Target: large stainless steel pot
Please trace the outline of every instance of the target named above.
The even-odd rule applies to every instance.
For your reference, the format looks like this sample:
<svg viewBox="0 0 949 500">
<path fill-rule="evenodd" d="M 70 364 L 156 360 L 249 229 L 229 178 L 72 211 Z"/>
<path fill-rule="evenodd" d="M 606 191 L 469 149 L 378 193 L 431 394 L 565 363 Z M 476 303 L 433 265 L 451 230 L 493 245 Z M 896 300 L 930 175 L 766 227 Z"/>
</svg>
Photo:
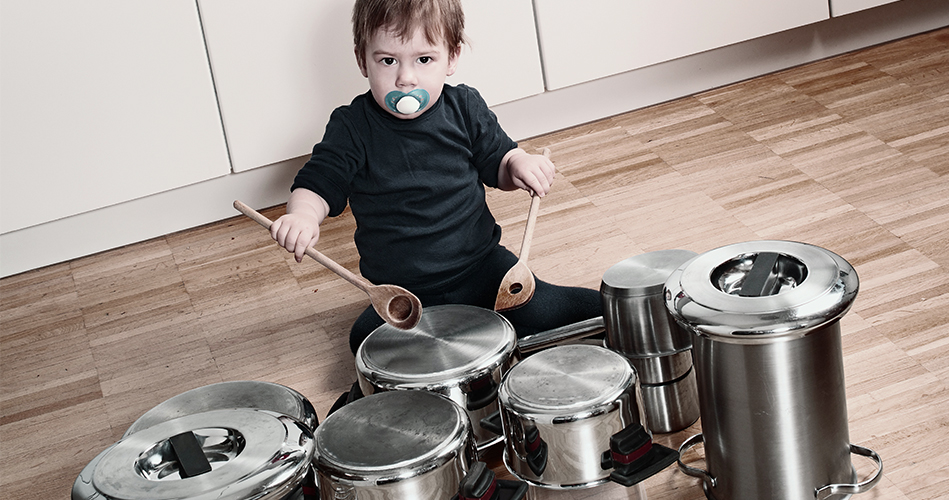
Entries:
<svg viewBox="0 0 949 500">
<path fill-rule="evenodd" d="M 883 465 L 876 453 L 849 443 L 844 375 L 839 319 L 849 310 L 858 291 L 856 271 L 843 258 L 825 249 L 802 243 L 782 241 L 759 241 L 730 245 L 702 254 L 675 271 L 666 283 L 665 299 L 670 312 L 693 333 L 693 355 L 697 379 L 703 433 L 688 439 L 680 449 L 681 453 L 704 441 L 707 471 L 679 463 L 683 472 L 701 478 L 708 499 L 822 499 L 866 491 L 879 480 Z M 857 484 L 850 453 L 867 455 L 878 463 L 878 470 L 867 480 Z"/>
<path fill-rule="evenodd" d="M 231 409 L 192 414 L 160 423 L 127 436 L 100 454 L 82 471 L 72 491 L 72 500 L 282 500 L 294 498 L 310 470 L 314 447 L 313 435 L 305 425 L 290 417 L 262 410 Z"/>
<path fill-rule="evenodd" d="M 502 425 L 505 436 L 504 463 L 515 476 L 537 487 L 558 490 L 594 488 L 612 480 L 625 486 L 634 485 L 676 461 L 675 451 L 653 443 L 644 423 L 635 371 L 624 356 L 601 347 L 586 345 L 564 345 L 537 352 L 516 365 L 505 375 L 499 394 Z"/>
<path fill-rule="evenodd" d="M 358 381 L 362 393 L 368 396 L 378 392 L 398 390 L 423 390 L 440 394 L 452 400 L 465 410 L 471 422 L 477 423 L 497 412 L 497 392 L 503 374 L 514 362 L 513 356 L 516 346 L 516 331 L 503 316 L 491 310 L 465 305 L 441 305 L 425 308 L 419 323 L 415 328 L 405 331 L 385 324 L 372 332 L 356 351 L 356 365 Z M 476 446 L 479 451 L 503 439 L 503 437 L 476 424 L 473 429 Z"/>
<path fill-rule="evenodd" d="M 365 500 L 451 500 L 456 493 L 463 499 L 491 498 L 490 491 L 505 490 L 507 498 L 520 499 L 527 493 L 526 484 L 510 481 L 497 481 L 492 473 L 481 463 L 476 461 L 476 452 L 470 425 L 466 412 L 456 404 L 443 396 L 426 391 L 390 391 L 367 396 L 342 407 L 327 417 L 316 433 L 316 463 L 322 500 L 354 499 Z"/>
</svg>

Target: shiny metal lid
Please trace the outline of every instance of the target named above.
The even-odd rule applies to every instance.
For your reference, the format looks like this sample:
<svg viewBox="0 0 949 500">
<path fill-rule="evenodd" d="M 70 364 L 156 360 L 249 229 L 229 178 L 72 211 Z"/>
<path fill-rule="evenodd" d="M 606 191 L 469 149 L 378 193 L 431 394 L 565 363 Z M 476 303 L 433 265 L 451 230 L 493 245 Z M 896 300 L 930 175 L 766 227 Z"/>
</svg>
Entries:
<svg viewBox="0 0 949 500">
<path fill-rule="evenodd" d="M 843 258 L 828 250 L 805 243 L 769 240 L 740 243 L 718 248 L 700 255 L 675 271 L 665 283 L 665 299 L 667 307 L 674 318 L 697 334 L 728 342 L 741 343 L 767 343 L 782 339 L 802 336 L 823 325 L 837 320 L 849 310 L 857 294 L 859 280 L 853 267 Z"/>
<path fill-rule="evenodd" d="M 672 249 L 649 252 L 626 259 L 610 267 L 603 275 L 600 289 L 602 293 L 615 296 L 629 296 L 660 295 L 664 285 L 670 274 L 684 263 L 698 255 L 693 251 Z"/>
<path fill-rule="evenodd" d="M 605 404 L 612 404 L 637 381 L 635 371 L 625 357 L 603 347 L 579 344 L 559 346 L 535 353 L 517 364 L 506 374 L 499 392 L 499 400 L 502 406 L 523 415 L 546 416 L 563 418 L 593 411 Z"/>
<path fill-rule="evenodd" d="M 424 391 L 389 391 L 375 394 L 358 399 L 332 413 L 316 431 L 316 467 L 323 473 L 336 478 L 354 481 L 384 482 L 395 478 L 406 479 L 435 468 L 457 457 L 461 452 L 468 450 L 473 453 L 470 424 L 466 413 L 456 404 L 437 394 Z"/>
<path fill-rule="evenodd" d="M 311 403 L 299 392 L 283 385 L 260 381 L 229 381 L 196 388 L 172 397 L 149 410 L 134 422 L 125 433 L 126 437 L 133 433 L 172 419 L 213 410 L 246 408 L 266 410 L 292 417 L 301 422 L 313 431 L 318 424 L 317 414 Z"/>
<path fill-rule="evenodd" d="M 426 388 L 451 382 L 466 382 L 494 369 L 510 357 L 516 345 L 516 332 L 507 319 L 492 310 L 464 305 L 442 305 L 424 308 L 418 325 L 408 331 L 385 324 L 373 331 L 359 347 L 356 354 L 356 369 L 376 386 L 387 388 Z"/>
<path fill-rule="evenodd" d="M 167 421 L 137 432 L 121 440 L 96 458 L 90 481 L 97 495 L 89 497 L 114 500 L 279 500 L 292 491 L 304 479 L 313 457 L 314 441 L 310 430 L 293 418 L 266 411 L 242 409 L 238 410 L 219 410 L 194 414 Z M 210 470 L 190 477 L 183 473 L 185 458 L 175 451 L 173 439 L 184 435 L 193 436 L 197 453 L 206 460 Z M 77 492 L 74 487 L 73 499 Z"/>
</svg>

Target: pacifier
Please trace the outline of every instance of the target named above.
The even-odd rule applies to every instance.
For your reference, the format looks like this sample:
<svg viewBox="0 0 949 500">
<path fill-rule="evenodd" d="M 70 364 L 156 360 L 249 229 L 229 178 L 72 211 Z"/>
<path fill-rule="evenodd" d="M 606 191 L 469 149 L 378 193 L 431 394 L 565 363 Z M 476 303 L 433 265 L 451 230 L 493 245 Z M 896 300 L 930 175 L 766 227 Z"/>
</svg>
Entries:
<svg viewBox="0 0 949 500">
<path fill-rule="evenodd" d="M 397 90 L 389 92 L 385 97 L 385 103 L 389 110 L 400 114 L 409 115 L 417 112 L 422 109 L 429 103 L 430 97 L 428 92 L 423 89 L 419 88 L 406 93 Z"/>
</svg>

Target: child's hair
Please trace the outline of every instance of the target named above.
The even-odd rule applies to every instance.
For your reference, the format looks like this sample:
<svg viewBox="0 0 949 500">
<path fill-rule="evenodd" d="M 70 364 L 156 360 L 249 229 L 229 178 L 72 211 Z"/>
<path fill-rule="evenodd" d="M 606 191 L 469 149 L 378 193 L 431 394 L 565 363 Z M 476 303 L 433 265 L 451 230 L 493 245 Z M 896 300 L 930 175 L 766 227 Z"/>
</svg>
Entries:
<svg viewBox="0 0 949 500">
<path fill-rule="evenodd" d="M 405 40 L 413 36 L 416 29 L 422 29 L 428 42 L 434 45 L 444 41 L 451 52 L 467 41 L 464 34 L 464 15 L 461 0 L 357 0 L 353 9 L 352 19 L 355 50 L 360 66 L 365 65 L 365 51 L 371 39 L 380 28 L 390 30 L 401 39 Z"/>
</svg>

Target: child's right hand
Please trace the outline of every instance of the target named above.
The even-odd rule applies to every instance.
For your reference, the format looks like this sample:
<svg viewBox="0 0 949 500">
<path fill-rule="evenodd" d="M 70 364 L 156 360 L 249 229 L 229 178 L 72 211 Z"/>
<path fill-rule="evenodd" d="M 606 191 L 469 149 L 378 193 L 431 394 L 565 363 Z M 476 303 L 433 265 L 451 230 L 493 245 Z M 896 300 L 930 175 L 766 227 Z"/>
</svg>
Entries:
<svg viewBox="0 0 949 500">
<path fill-rule="evenodd" d="M 315 246 L 319 238 L 319 223 L 313 216 L 302 214 L 288 214 L 282 216 L 271 225 L 271 236 L 278 244 L 294 255 L 296 261 L 301 263 L 307 248 Z"/>
<path fill-rule="evenodd" d="M 320 231 L 319 227 L 329 212 L 329 207 L 324 199 L 312 191 L 302 188 L 293 189 L 287 204 L 287 213 L 272 224 L 270 229 L 272 238 L 289 252 L 293 253 L 296 261 L 301 263 L 307 248 L 315 246 L 319 238 Z"/>
</svg>

